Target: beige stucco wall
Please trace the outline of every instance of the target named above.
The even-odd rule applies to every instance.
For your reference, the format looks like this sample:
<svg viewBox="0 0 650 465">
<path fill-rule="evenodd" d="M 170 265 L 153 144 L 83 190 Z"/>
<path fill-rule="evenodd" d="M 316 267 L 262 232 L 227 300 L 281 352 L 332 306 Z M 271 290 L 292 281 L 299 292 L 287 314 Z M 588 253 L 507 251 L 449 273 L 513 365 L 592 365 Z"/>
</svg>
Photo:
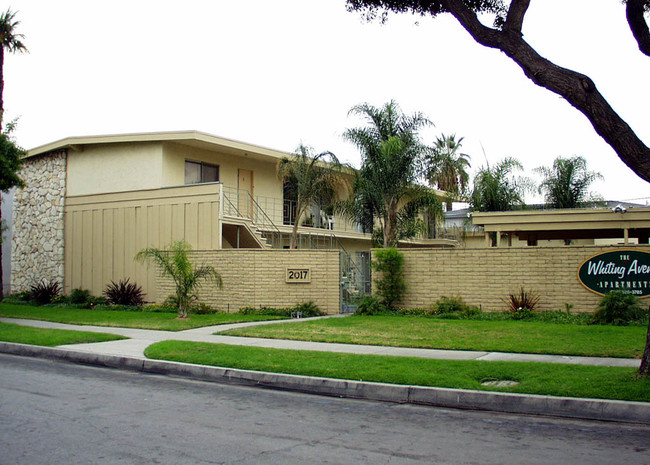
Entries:
<svg viewBox="0 0 650 465">
<path fill-rule="evenodd" d="M 219 272 L 223 280 L 223 288 L 219 289 L 214 285 L 204 285 L 199 294 L 200 300 L 220 310 L 234 312 L 245 306 L 258 307 L 262 306 L 279 307 L 287 307 L 312 300 L 324 313 L 335 314 L 340 312 L 339 270 L 339 250 L 259 250 L 232 249 L 215 251 L 196 251 L 192 253 L 193 260 L 197 263 L 213 265 Z M 293 268 L 309 267 L 311 271 L 311 283 L 289 284 L 285 282 L 285 272 L 288 267 Z M 173 282 L 167 278 L 158 278 L 158 299 L 163 300 L 174 292 Z"/>
<path fill-rule="evenodd" d="M 510 292 L 516 292 L 521 285 L 540 294 L 541 298 L 537 309 L 543 311 L 564 310 L 566 303 L 572 304 L 574 312 L 593 312 L 601 298 L 581 285 L 577 277 L 578 268 L 586 259 L 603 251 L 614 250 L 610 246 L 564 246 L 555 247 L 448 249 L 401 249 L 405 257 L 405 277 L 407 284 L 406 296 L 401 305 L 407 308 L 430 306 L 442 296 L 461 296 L 466 303 L 480 307 L 485 311 L 500 311 L 506 309 L 504 301 Z"/>
<path fill-rule="evenodd" d="M 164 147 L 163 178 L 164 186 L 184 185 L 184 160 L 200 161 L 218 165 L 220 180 L 226 187 L 238 188 L 238 169 L 253 170 L 254 196 L 268 196 L 282 198 L 282 185 L 277 179 L 275 162 L 265 162 L 244 156 L 235 156 L 216 151 L 210 151 L 176 143 L 165 143 Z"/>
<path fill-rule="evenodd" d="M 68 150 L 67 181 L 67 195 L 72 196 L 160 188 L 163 184 L 163 169 L 162 142 L 152 143 L 121 143 L 90 145 L 83 146 L 83 150 L 79 151 L 72 149 Z"/>
<path fill-rule="evenodd" d="M 65 293 L 77 288 L 86 289 L 94 295 L 101 295 L 108 282 L 127 278 L 141 286 L 147 294 L 147 300 L 156 301 L 155 289 L 156 269 L 134 262 L 135 253 L 146 247 L 164 247 L 173 241 L 184 239 L 195 249 L 219 249 L 221 237 L 219 219 L 219 184 L 205 184 L 196 186 L 85 196 L 66 197 L 65 216 Z"/>
</svg>

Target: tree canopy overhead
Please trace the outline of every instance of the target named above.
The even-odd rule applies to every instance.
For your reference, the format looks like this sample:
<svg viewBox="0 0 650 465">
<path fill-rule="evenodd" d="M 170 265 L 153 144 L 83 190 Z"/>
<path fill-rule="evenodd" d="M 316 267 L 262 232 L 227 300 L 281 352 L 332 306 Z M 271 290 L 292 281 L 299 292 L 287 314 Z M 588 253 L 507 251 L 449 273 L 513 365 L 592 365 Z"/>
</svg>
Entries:
<svg viewBox="0 0 650 465">
<path fill-rule="evenodd" d="M 640 177 L 650 183 L 650 149 L 608 103 L 589 76 L 557 65 L 539 54 L 524 38 L 522 28 L 531 0 L 357 0 L 347 0 L 348 10 L 364 12 L 368 19 L 380 17 L 384 21 L 389 13 L 409 13 L 434 17 L 440 14 L 451 14 L 478 43 L 484 46 L 502 51 L 521 68 L 526 76 L 536 84 L 560 95 L 588 119 L 597 133 L 612 147 L 622 161 Z M 650 11 L 650 0 L 626 0 L 625 6 L 627 21 L 642 53 L 649 55 L 650 35 L 644 13 Z M 490 26 L 484 24 L 478 17 L 487 13 L 494 17 L 494 24 Z"/>
</svg>

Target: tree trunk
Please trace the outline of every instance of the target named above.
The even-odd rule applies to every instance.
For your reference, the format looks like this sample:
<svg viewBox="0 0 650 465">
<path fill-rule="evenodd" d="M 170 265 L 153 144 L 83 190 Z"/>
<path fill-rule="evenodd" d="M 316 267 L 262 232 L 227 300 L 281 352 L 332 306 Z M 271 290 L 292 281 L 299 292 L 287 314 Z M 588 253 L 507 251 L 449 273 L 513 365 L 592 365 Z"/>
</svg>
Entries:
<svg viewBox="0 0 650 465">
<path fill-rule="evenodd" d="M 647 334 L 646 339 L 645 349 L 642 357 L 640 367 L 638 372 L 640 376 L 650 376 L 650 321 L 649 321 Z"/>
<path fill-rule="evenodd" d="M 587 76 L 565 68 L 560 67 L 539 55 L 522 37 L 521 26 L 528 2 L 516 2 L 520 20 L 502 30 L 497 30 L 484 26 L 478 19 L 475 12 L 470 9 L 464 0 L 443 0 L 445 7 L 461 24 L 479 44 L 500 50 L 520 66 L 526 76 L 536 84 L 561 96 L 588 118 L 595 130 L 615 151 L 621 160 L 641 178 L 650 182 L 650 148 L 645 145 L 630 127 L 614 110 L 599 92 L 591 79 Z"/>
</svg>

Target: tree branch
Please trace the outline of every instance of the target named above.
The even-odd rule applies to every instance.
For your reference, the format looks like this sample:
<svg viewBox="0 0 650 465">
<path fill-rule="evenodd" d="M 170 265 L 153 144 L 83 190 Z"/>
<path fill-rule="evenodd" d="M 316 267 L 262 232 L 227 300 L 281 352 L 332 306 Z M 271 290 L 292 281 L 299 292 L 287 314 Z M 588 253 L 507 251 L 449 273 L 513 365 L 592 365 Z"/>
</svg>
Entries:
<svg viewBox="0 0 650 465">
<path fill-rule="evenodd" d="M 626 17 L 632 33 L 638 45 L 639 50 L 645 55 L 650 56 L 650 31 L 644 16 L 644 6 L 646 2 L 643 0 L 627 0 L 626 5 Z"/>
<path fill-rule="evenodd" d="M 520 33 L 518 34 L 521 35 L 522 27 L 524 18 L 530 3 L 530 0 L 512 0 L 507 16 L 504 26 L 503 30 Z"/>
<path fill-rule="evenodd" d="M 558 66 L 541 56 L 519 35 L 497 30 L 485 26 L 479 21 L 475 12 L 468 8 L 463 0 L 441 0 L 444 6 L 460 23 L 477 42 L 487 47 L 500 50 L 520 66 L 526 76 L 536 84 L 561 96 L 587 117 L 596 131 L 616 152 L 622 161 L 644 180 L 650 182 L 650 149 L 643 143 L 629 126 L 614 110 L 599 92 L 591 79 L 585 75 Z M 520 12 L 525 13 L 525 1 L 512 0 L 521 8 Z"/>
</svg>

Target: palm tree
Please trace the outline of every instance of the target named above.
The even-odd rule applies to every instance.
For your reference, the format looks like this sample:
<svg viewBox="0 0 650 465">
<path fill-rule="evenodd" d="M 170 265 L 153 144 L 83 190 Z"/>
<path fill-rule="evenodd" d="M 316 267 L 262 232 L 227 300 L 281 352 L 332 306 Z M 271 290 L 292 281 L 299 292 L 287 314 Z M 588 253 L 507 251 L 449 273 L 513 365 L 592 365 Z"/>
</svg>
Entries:
<svg viewBox="0 0 650 465">
<path fill-rule="evenodd" d="M 470 200 L 471 209 L 484 212 L 493 211 L 507 211 L 516 209 L 524 204 L 523 197 L 524 193 L 529 189 L 527 178 L 515 178 L 512 172 L 524 169 L 519 161 L 513 158 L 506 158 L 498 163 L 493 167 L 481 168 L 474 178 L 474 185 Z"/>
<path fill-rule="evenodd" d="M 412 237 L 425 226 L 418 216 L 426 210 L 440 211 L 440 203 L 436 196 L 425 186 L 417 184 L 422 172 L 421 168 L 426 148 L 420 141 L 418 133 L 421 128 L 432 123 L 420 113 L 409 116 L 403 114 L 396 102 L 392 101 L 379 108 L 365 103 L 351 108 L 350 113 L 362 116 L 366 120 L 367 126 L 347 130 L 343 137 L 356 145 L 362 154 L 362 166 L 357 174 L 353 189 L 353 194 L 347 201 L 339 203 L 339 209 L 347 217 L 360 222 L 367 222 L 369 217 L 378 221 L 383 247 L 396 247 L 400 239 Z"/>
<path fill-rule="evenodd" d="M 23 43 L 24 36 L 15 32 L 15 29 L 21 22 L 14 20 L 16 13 L 9 9 L 0 15 L 0 131 L 1 133 L 4 109 L 3 102 L 4 78 L 3 74 L 4 60 L 4 56 L 5 50 L 11 53 L 20 53 L 27 52 L 27 48 Z"/>
<path fill-rule="evenodd" d="M 344 167 L 332 152 L 323 152 L 314 156 L 312 148 L 301 144 L 297 149 L 294 158 L 282 158 L 277 167 L 277 175 L 280 181 L 288 185 L 296 203 L 294 221 L 290 244 L 291 249 L 297 248 L 298 240 L 298 227 L 303 216 L 313 204 L 331 204 L 336 194 L 337 189 L 346 185 L 346 179 L 344 173 Z"/>
<path fill-rule="evenodd" d="M 552 167 L 540 167 L 535 170 L 543 175 L 544 179 L 538 189 L 539 193 L 543 193 L 548 207 L 553 208 L 576 208 L 585 207 L 597 202 L 597 197 L 588 191 L 589 187 L 596 179 L 604 179 L 600 173 L 587 170 L 587 162 L 582 156 L 575 156 L 570 158 L 557 157 L 554 161 Z"/>
<path fill-rule="evenodd" d="M 214 267 L 208 265 L 194 266 L 188 256 L 191 246 L 183 240 L 173 242 L 164 249 L 146 248 L 136 253 L 135 260 L 142 263 L 152 261 L 159 267 L 163 274 L 172 278 L 176 287 L 175 301 L 178 307 L 178 318 L 187 318 L 188 312 L 192 302 L 198 298 L 195 292 L 200 288 L 203 280 L 215 283 L 221 289 L 223 285 L 222 278 Z"/>
<path fill-rule="evenodd" d="M 457 142 L 454 134 L 447 136 L 443 133 L 436 141 L 431 154 L 427 160 L 427 177 L 431 185 L 435 185 L 439 189 L 447 192 L 449 196 L 446 202 L 447 211 L 451 211 L 453 199 L 466 192 L 469 180 L 467 169 L 471 166 L 469 162 L 470 156 L 459 152 L 463 140 L 462 136 Z"/>
<path fill-rule="evenodd" d="M 4 107 L 3 99 L 4 81 L 3 69 L 4 65 L 4 54 L 6 49 L 9 53 L 24 52 L 28 50 L 22 42 L 24 35 L 15 33 L 15 29 L 19 22 L 14 20 L 15 13 L 9 9 L 0 15 L 0 132 L 3 138 L 3 150 L 8 149 L 10 153 L 15 153 L 20 150 L 9 138 L 9 134 L 13 128 L 13 125 L 7 127 L 7 131 L 2 130 Z M 16 170 L 9 173 L 5 172 L 5 168 L 13 163 L 9 160 L 3 160 L 2 185 L 0 188 L 0 206 L 2 193 L 15 186 L 22 185 L 22 181 L 18 182 L 12 182 L 11 179 L 17 178 L 16 172 L 20 164 L 16 163 Z M 4 295 L 3 279 L 0 265 L 0 301 Z M 4 231 L 4 225 L 2 221 L 1 208 L 0 209 L 0 243 L 2 242 L 1 237 Z M 0 264 L 2 261 L 2 250 L 0 246 Z M 11 176 L 6 177 L 7 173 Z"/>
</svg>

